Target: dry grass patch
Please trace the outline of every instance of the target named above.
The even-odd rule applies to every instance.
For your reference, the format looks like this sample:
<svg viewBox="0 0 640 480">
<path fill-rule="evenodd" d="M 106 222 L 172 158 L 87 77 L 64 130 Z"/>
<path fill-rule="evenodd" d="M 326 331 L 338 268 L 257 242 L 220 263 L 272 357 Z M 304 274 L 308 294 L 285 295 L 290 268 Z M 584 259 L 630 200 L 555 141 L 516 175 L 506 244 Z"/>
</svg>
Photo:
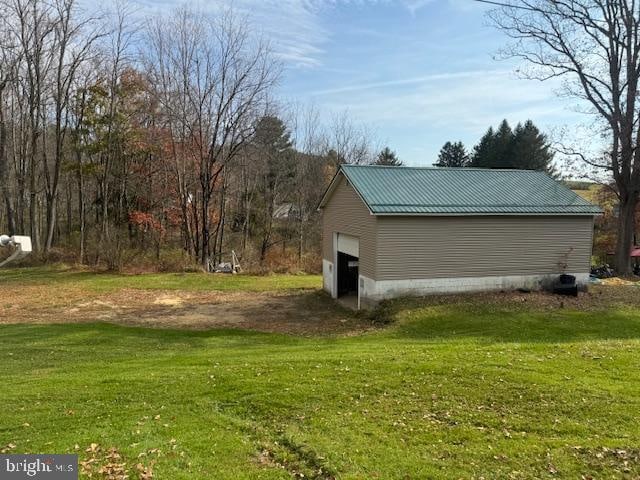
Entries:
<svg viewBox="0 0 640 480">
<path fill-rule="evenodd" d="M 0 323 L 36 323 L 40 324 L 79 323 L 102 321 L 127 325 L 160 328 L 181 328 L 199 330 L 218 328 L 234 328 L 301 335 L 356 334 L 373 328 L 371 322 L 338 305 L 318 289 L 307 288 L 309 277 L 286 276 L 259 277 L 258 282 L 265 284 L 257 291 L 241 289 L 247 280 L 241 276 L 202 276 L 202 281 L 212 281 L 211 289 L 203 289 L 201 283 L 194 283 L 194 278 L 187 275 L 183 289 L 176 288 L 174 275 L 132 276 L 122 275 L 119 287 L 117 277 L 98 274 L 89 275 L 84 272 L 69 282 L 68 272 L 62 272 L 60 282 L 38 273 L 35 280 L 27 275 L 21 285 L 18 277 L 13 280 L 14 290 L 0 289 Z M 168 283 L 172 288 L 157 288 Z M 272 290 L 260 290 L 271 286 Z"/>
</svg>

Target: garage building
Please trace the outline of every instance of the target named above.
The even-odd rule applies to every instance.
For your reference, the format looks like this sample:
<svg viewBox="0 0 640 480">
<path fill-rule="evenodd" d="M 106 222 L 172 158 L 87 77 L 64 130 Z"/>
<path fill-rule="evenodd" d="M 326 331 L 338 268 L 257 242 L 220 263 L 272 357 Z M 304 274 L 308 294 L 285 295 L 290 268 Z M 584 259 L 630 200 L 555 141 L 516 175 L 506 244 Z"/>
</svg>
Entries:
<svg viewBox="0 0 640 480">
<path fill-rule="evenodd" d="M 522 170 L 499 170 L 464 168 L 428 168 L 343 165 L 333 179 L 320 204 L 323 224 L 323 287 L 335 298 L 346 295 L 355 296 L 359 308 L 375 305 L 379 300 L 404 295 L 527 288 L 537 289 L 555 281 L 560 273 L 575 275 L 578 284 L 586 284 L 589 275 L 593 235 L 593 219 L 601 210 L 580 197 L 564 185 L 541 172 Z"/>
</svg>

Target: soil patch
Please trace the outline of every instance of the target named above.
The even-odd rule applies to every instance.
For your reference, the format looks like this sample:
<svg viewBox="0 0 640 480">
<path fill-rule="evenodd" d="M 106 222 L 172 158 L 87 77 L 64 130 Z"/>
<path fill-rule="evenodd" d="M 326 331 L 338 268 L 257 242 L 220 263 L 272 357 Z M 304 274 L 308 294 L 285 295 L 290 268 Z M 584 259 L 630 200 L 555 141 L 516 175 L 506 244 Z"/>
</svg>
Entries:
<svg viewBox="0 0 640 480">
<path fill-rule="evenodd" d="M 233 328 L 308 336 L 323 335 L 356 335 L 392 321 L 398 311 L 440 305 L 458 305 L 472 312 L 476 309 L 517 310 L 523 309 L 546 310 L 566 309 L 598 311 L 609 308 L 640 307 L 640 285 L 594 285 L 585 293 L 581 292 L 578 297 L 569 297 L 540 292 L 504 292 L 451 295 L 439 295 L 417 298 L 406 298 L 386 302 L 372 314 L 352 311 L 340 305 L 323 292 L 316 290 L 291 290 L 283 292 L 237 292 L 123 289 L 107 294 L 101 294 L 68 285 L 24 286 L 19 292 L 0 290 L 0 323 L 70 323 L 104 321 L 128 325 L 161 328 L 180 328 L 200 330 L 219 328 Z"/>
<path fill-rule="evenodd" d="M 355 334 L 374 328 L 365 315 L 358 315 L 339 305 L 323 292 L 312 290 L 291 291 L 284 293 L 268 292 L 264 293 L 246 292 L 193 292 L 123 289 L 114 293 L 99 295 L 89 298 L 80 294 L 73 295 L 66 291 L 65 295 L 47 299 L 39 286 L 22 290 L 21 295 L 9 298 L 0 293 L 0 323 L 58 323 L 103 321 L 138 326 L 165 328 L 181 328 L 202 330 L 216 328 L 235 328 L 300 335 Z M 33 301 L 38 297 L 43 301 Z"/>
</svg>

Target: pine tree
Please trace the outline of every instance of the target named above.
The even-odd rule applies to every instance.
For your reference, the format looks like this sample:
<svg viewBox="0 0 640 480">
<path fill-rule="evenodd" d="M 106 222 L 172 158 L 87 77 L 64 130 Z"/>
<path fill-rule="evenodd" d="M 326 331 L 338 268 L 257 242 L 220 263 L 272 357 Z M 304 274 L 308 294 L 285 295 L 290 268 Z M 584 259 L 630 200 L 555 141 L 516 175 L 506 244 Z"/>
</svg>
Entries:
<svg viewBox="0 0 640 480">
<path fill-rule="evenodd" d="M 553 153 L 545 135 L 541 133 L 531 120 L 527 120 L 523 125 L 519 123 L 513 131 L 507 121 L 503 120 L 495 132 L 491 126 L 475 147 L 470 166 L 483 168 L 504 169 L 522 169 L 543 171 L 553 175 L 555 171 L 552 163 Z"/>
<path fill-rule="evenodd" d="M 495 136 L 493 127 L 489 127 L 487 131 L 481 138 L 478 144 L 474 148 L 472 158 L 469 166 L 481 168 L 492 168 L 494 138 Z"/>
<path fill-rule="evenodd" d="M 552 163 L 554 155 L 545 135 L 541 133 L 531 120 L 527 120 L 524 125 L 518 124 L 514 131 L 512 154 L 516 168 L 544 171 L 555 176 L 555 170 Z"/>
<path fill-rule="evenodd" d="M 393 151 L 387 146 L 379 153 L 373 165 L 396 166 L 401 166 L 403 162 L 399 160 L 395 152 Z"/>
<path fill-rule="evenodd" d="M 282 120 L 274 116 L 264 116 L 258 120 L 255 127 L 254 140 L 254 144 L 259 145 L 271 155 L 275 157 L 281 154 L 291 148 L 292 144 L 289 133 L 286 126 Z"/>
<path fill-rule="evenodd" d="M 469 161 L 469 157 L 462 142 L 454 142 L 454 143 L 447 141 L 442 148 L 438 156 L 438 161 L 433 165 L 440 167 L 466 167 Z"/>
<path fill-rule="evenodd" d="M 493 139 L 490 164 L 490 168 L 498 169 L 517 168 L 516 163 L 513 157 L 514 134 L 506 119 L 504 119 L 497 130 Z"/>
</svg>

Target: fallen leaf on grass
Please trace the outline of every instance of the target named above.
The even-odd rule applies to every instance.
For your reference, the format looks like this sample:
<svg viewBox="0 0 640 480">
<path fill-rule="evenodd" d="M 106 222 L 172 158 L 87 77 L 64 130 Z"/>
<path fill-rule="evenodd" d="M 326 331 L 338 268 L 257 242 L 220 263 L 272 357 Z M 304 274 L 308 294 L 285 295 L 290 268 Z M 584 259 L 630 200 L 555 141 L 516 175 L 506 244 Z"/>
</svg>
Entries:
<svg viewBox="0 0 640 480">
<path fill-rule="evenodd" d="M 91 443 L 91 445 L 84 451 L 88 452 L 95 453 L 99 451 L 100 449 L 99 444 L 95 443 Z"/>
<path fill-rule="evenodd" d="M 142 480 L 149 480 L 153 478 L 153 467 L 154 463 L 152 461 L 151 464 L 145 467 L 142 463 L 138 463 L 136 466 L 136 470 L 138 471 L 139 479 Z"/>
<path fill-rule="evenodd" d="M 1 448 L 0 449 L 0 454 L 4 454 L 16 448 L 16 445 L 12 443 L 8 443 L 8 444 Z"/>
<path fill-rule="evenodd" d="M 127 480 L 131 479 L 146 480 L 151 480 L 153 477 L 153 467 L 155 460 L 146 466 L 140 462 L 135 465 L 129 465 L 123 455 L 114 447 L 108 449 L 104 452 L 97 443 L 92 443 L 85 451 L 90 455 L 89 459 L 79 461 L 81 474 L 89 478 L 99 478 L 105 480 Z"/>
</svg>

